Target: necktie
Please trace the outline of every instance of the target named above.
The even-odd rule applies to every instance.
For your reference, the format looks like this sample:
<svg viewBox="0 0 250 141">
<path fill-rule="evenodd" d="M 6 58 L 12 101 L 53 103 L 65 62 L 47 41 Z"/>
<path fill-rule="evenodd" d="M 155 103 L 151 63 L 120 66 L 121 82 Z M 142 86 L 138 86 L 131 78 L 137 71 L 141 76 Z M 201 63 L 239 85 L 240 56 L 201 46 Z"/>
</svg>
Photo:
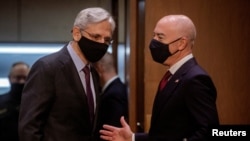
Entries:
<svg viewBox="0 0 250 141">
<path fill-rule="evenodd" d="M 91 90 L 90 81 L 90 71 L 88 66 L 86 65 L 83 70 L 85 74 L 86 86 L 87 99 L 88 99 L 89 112 L 91 121 L 92 123 L 94 116 L 94 106 L 93 95 Z"/>
<path fill-rule="evenodd" d="M 168 81 L 168 80 L 172 74 L 171 75 L 170 70 L 169 72 L 168 70 L 162 79 L 159 86 L 159 90 L 162 91 L 162 90 L 166 85 Z"/>
</svg>

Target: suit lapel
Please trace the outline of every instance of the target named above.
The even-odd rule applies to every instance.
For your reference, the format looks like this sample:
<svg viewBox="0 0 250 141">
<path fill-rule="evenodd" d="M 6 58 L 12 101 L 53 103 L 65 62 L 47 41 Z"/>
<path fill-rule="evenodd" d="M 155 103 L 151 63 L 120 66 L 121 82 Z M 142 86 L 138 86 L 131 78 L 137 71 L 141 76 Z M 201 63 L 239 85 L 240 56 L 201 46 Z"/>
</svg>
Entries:
<svg viewBox="0 0 250 141">
<path fill-rule="evenodd" d="M 71 76 L 66 78 L 69 83 L 69 86 L 70 84 L 72 88 L 75 92 L 75 94 L 79 94 L 80 96 L 81 97 L 82 97 L 86 105 L 87 103 L 86 104 L 87 100 L 87 97 L 84 89 L 82 85 L 82 83 L 79 77 L 79 75 L 73 63 L 72 63 L 73 64 L 72 66 L 68 66 L 63 69 L 65 70 L 63 70 L 66 75 L 69 74 L 71 74 Z M 74 69 L 73 71 L 71 70 Z"/>
<path fill-rule="evenodd" d="M 153 114 L 156 118 L 158 116 L 163 108 L 162 108 L 166 103 L 167 105 L 167 102 L 171 97 L 174 92 L 174 91 L 177 87 L 179 84 L 180 80 L 179 76 L 174 75 L 169 81 L 165 87 L 161 92 L 159 91 L 158 90 L 156 96 L 153 109 L 153 113 L 152 116 Z M 178 83 L 175 82 L 175 80 L 178 80 Z M 153 121 L 153 116 L 152 119 Z"/>
<path fill-rule="evenodd" d="M 93 131 L 94 133 L 96 126 L 97 128 L 97 122 L 99 110 L 100 97 L 101 93 L 101 87 L 99 83 L 99 78 L 98 74 L 92 65 L 91 63 L 91 73 L 93 80 L 94 88 L 95 90 L 96 104 L 95 114 L 93 126 Z"/>
<path fill-rule="evenodd" d="M 163 109 L 163 107 L 167 106 L 169 99 L 171 99 L 171 98 L 175 92 L 179 87 L 182 83 L 182 79 L 185 75 L 187 71 L 193 67 L 193 66 L 197 64 L 195 59 L 193 58 L 192 58 L 182 65 L 172 77 L 167 84 L 164 89 L 160 92 L 158 91 L 155 99 L 153 108 L 152 121 L 157 121 L 157 118 L 160 113 Z"/>
<path fill-rule="evenodd" d="M 87 105 L 82 107 L 85 108 L 86 111 L 88 111 L 88 107 L 87 98 L 85 91 L 82 85 L 81 78 L 80 80 L 79 74 L 69 53 L 67 49 L 67 45 L 65 45 L 60 52 L 60 56 L 58 57 L 62 58 L 60 61 L 60 62 L 62 66 L 60 70 L 61 71 L 62 71 L 63 76 L 65 76 L 64 78 L 71 90 L 74 91 L 72 94 L 78 95 L 79 98 L 81 98 L 82 102 L 83 105 Z M 100 91 L 99 78 L 98 74 L 91 64 L 90 66 L 91 70 L 91 74 L 93 79 L 95 93 L 96 95 L 96 113 L 92 130 L 94 131 L 96 126 L 96 122 L 98 115 L 97 115 L 99 107 Z"/>
</svg>

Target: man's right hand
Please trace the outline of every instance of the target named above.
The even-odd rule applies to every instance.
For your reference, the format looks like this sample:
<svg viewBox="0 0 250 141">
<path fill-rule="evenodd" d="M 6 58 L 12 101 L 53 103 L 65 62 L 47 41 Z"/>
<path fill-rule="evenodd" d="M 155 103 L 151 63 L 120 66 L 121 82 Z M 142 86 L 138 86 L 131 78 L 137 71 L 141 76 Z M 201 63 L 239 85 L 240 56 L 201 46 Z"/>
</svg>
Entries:
<svg viewBox="0 0 250 141">
<path fill-rule="evenodd" d="M 133 133 L 130 128 L 126 121 L 125 120 L 123 116 L 122 116 L 120 120 L 122 127 L 120 128 L 114 126 L 108 125 L 104 125 L 103 127 L 104 129 L 99 131 L 101 135 L 100 137 L 105 140 L 112 141 L 132 141 L 132 137 Z"/>
</svg>

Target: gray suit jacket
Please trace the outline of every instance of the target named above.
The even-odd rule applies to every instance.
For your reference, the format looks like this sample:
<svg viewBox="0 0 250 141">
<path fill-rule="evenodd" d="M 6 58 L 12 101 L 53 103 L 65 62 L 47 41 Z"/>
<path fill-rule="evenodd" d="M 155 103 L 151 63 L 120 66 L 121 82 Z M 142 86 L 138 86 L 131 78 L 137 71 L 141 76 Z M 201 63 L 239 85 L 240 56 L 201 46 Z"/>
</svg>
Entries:
<svg viewBox="0 0 250 141">
<path fill-rule="evenodd" d="M 77 70 L 67 50 L 67 44 L 60 51 L 43 57 L 34 63 L 28 77 L 23 91 L 19 119 L 19 131 L 20 141 L 87 141 L 92 140 L 96 122 L 92 125 L 90 121 L 88 109 L 87 98 L 83 87 L 82 86 Z M 97 108 L 96 111 L 98 111 L 99 95 L 100 93 L 98 79 L 98 75 L 92 67 L 91 72 L 94 80 L 97 104 Z"/>
</svg>

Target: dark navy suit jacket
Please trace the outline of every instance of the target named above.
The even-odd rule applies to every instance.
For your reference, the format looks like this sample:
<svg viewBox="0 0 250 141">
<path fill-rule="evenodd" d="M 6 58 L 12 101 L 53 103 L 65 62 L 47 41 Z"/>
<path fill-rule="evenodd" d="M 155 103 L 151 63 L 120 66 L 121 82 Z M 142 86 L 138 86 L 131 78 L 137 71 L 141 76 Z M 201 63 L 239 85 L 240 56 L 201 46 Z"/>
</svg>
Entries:
<svg viewBox="0 0 250 141">
<path fill-rule="evenodd" d="M 107 124 L 119 127 L 121 127 L 120 120 L 121 116 L 124 116 L 126 120 L 127 118 L 128 120 L 128 99 L 127 88 L 125 84 L 121 82 L 120 78 L 117 78 L 113 80 L 104 91 L 101 96 L 101 100 L 99 116 L 100 126 L 102 127 L 103 124 Z"/>
<path fill-rule="evenodd" d="M 88 109 L 87 98 L 78 73 L 73 61 L 70 56 L 66 44 L 60 51 L 44 57 L 35 62 L 31 69 L 23 91 L 20 111 L 19 124 L 19 131 L 20 141 L 88 141 L 92 140 L 95 126 L 90 123 L 90 118 Z M 98 75 L 96 71 L 92 68 L 90 68 L 95 86 L 97 105 L 96 111 L 98 111 L 98 102 L 100 94 Z"/>
<path fill-rule="evenodd" d="M 19 109 L 20 103 L 21 91 L 16 92 L 15 90 L 11 89 L 10 91 L 4 94 L 0 95 L 0 140 L 3 141 L 19 141 L 18 132 L 18 127 Z"/>
<path fill-rule="evenodd" d="M 172 77 L 168 83 L 165 87 L 161 92 L 157 92 L 153 106 L 152 116 L 151 121 L 151 126 L 148 134 L 136 134 L 135 137 L 136 141 L 142 140 L 159 141 L 181 141 L 185 138 L 189 141 L 201 141 L 208 140 L 211 133 L 211 128 L 217 126 L 219 122 L 216 104 L 216 100 L 217 94 L 216 89 L 211 79 L 207 73 L 199 66 L 194 58 L 192 58 L 182 65 Z"/>
</svg>

